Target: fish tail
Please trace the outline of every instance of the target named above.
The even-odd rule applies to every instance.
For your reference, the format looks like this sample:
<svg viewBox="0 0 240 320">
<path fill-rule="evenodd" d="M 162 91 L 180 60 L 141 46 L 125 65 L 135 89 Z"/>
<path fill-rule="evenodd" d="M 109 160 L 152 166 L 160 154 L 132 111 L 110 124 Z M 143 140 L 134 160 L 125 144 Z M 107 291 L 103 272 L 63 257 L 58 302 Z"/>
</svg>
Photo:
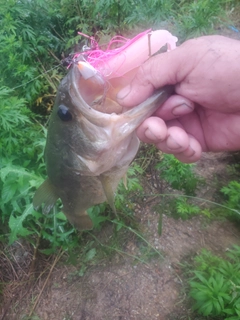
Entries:
<svg viewBox="0 0 240 320">
<path fill-rule="evenodd" d="M 91 230 L 93 227 L 93 223 L 91 219 L 88 215 L 86 211 L 75 214 L 72 213 L 70 214 L 64 210 L 64 206 L 63 209 L 63 211 L 67 218 L 74 227 L 80 231 L 89 230 Z"/>
</svg>

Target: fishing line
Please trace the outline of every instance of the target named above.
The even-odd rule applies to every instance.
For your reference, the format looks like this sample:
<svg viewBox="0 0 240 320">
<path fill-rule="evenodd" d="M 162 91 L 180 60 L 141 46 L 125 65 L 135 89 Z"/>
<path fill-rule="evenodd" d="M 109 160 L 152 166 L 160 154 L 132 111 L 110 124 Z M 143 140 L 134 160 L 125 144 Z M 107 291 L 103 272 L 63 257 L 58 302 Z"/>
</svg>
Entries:
<svg viewBox="0 0 240 320">
<path fill-rule="evenodd" d="M 17 86 L 11 89 L 14 90 L 18 88 L 22 87 L 32 82 L 45 74 L 59 67 L 60 66 L 62 66 L 62 64 L 60 64 L 42 73 L 36 77 L 29 81 L 23 84 Z"/>
</svg>

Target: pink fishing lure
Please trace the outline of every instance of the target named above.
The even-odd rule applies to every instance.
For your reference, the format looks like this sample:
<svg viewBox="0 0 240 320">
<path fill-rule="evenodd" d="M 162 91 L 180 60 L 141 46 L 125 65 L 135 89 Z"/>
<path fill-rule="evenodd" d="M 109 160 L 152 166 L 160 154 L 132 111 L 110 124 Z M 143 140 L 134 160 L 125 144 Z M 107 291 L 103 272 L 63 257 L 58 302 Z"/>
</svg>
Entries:
<svg viewBox="0 0 240 320">
<path fill-rule="evenodd" d="M 87 62 L 99 72 L 107 79 L 109 79 L 122 76 L 128 72 L 138 67 L 165 45 L 167 45 L 168 50 L 172 50 L 176 47 L 176 43 L 178 39 L 166 30 L 161 30 L 151 31 L 151 29 L 139 34 L 132 39 L 127 39 L 120 36 L 117 36 L 111 39 L 105 51 L 101 50 L 98 44 L 93 37 L 89 37 L 81 33 L 78 33 L 90 39 L 93 50 L 85 51 L 84 53 L 87 57 Z M 118 44 L 124 44 L 120 47 L 115 49 L 110 48 L 115 44 L 120 45 Z"/>
<path fill-rule="evenodd" d="M 97 79 L 101 82 L 100 77 L 108 84 L 108 96 L 115 101 L 117 93 L 120 89 L 130 83 L 137 71 L 138 67 L 142 65 L 149 58 L 160 50 L 163 46 L 167 45 L 167 51 L 172 50 L 176 47 L 176 43 L 178 39 L 166 30 L 161 30 L 151 31 L 151 29 L 140 33 L 132 39 L 128 39 L 120 36 L 115 36 L 109 43 L 106 50 L 101 50 L 96 40 L 92 37 L 90 37 L 82 33 L 78 33 L 90 40 L 90 48 L 75 55 L 73 59 L 78 60 L 78 56 L 84 56 L 86 62 L 79 58 L 78 65 L 79 69 L 84 79 Z M 112 47 L 118 45 L 119 47 L 112 49 Z"/>
</svg>

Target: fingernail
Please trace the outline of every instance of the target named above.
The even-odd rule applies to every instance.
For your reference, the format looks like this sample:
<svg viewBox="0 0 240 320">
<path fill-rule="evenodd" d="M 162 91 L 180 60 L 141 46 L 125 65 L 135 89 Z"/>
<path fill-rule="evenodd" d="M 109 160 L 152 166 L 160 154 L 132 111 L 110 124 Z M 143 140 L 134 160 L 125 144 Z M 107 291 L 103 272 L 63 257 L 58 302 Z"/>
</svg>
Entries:
<svg viewBox="0 0 240 320">
<path fill-rule="evenodd" d="M 189 145 L 187 152 L 187 154 L 189 158 L 193 156 L 196 152 L 193 148 Z"/>
<path fill-rule="evenodd" d="M 180 105 L 175 107 L 172 111 L 172 113 L 174 116 L 178 116 L 186 114 L 192 111 L 193 109 L 192 107 L 184 103 Z"/>
<path fill-rule="evenodd" d="M 176 142 L 172 136 L 169 136 L 167 139 L 166 144 L 167 142 L 167 147 L 170 149 L 174 150 L 180 148 L 181 146 Z"/>
<path fill-rule="evenodd" d="M 119 91 L 117 95 L 117 99 L 121 100 L 122 99 L 123 99 L 129 94 L 131 90 L 131 86 L 129 85 L 125 87 Z"/>
<path fill-rule="evenodd" d="M 148 129 L 150 128 L 147 128 L 145 132 L 145 136 L 150 140 L 151 140 L 152 142 L 159 141 L 159 138 L 158 138 L 152 133 L 153 132 Z"/>
</svg>

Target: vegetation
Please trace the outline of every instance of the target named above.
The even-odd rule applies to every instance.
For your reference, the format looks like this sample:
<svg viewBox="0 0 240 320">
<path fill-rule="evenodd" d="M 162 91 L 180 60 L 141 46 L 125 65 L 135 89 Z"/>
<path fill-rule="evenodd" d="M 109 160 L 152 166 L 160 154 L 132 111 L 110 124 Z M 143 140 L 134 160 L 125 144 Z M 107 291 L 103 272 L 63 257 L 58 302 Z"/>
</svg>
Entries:
<svg viewBox="0 0 240 320">
<path fill-rule="evenodd" d="M 197 311 L 200 315 L 217 317 L 215 319 L 237 320 L 240 316 L 240 257 L 240 247 L 235 245 L 233 248 L 228 250 L 226 259 L 219 257 L 204 249 L 200 254 L 196 256 L 192 267 L 193 269 L 192 273 L 193 275 L 188 282 L 190 288 L 189 295 L 194 299 L 193 309 Z"/>
<path fill-rule="evenodd" d="M 194 174 L 193 170 L 194 164 L 183 164 L 172 155 L 167 154 L 162 157 L 164 158 L 156 166 L 162 179 L 166 180 L 171 186 L 174 189 L 183 191 L 187 195 L 195 195 L 196 189 L 200 179 Z"/>
<path fill-rule="evenodd" d="M 221 191 L 226 197 L 226 205 L 230 208 L 234 209 L 237 214 L 239 215 L 240 209 L 240 192 L 239 194 L 240 189 L 240 185 L 239 181 L 233 180 L 234 181 L 230 181 L 228 185 L 222 188 Z"/>
<path fill-rule="evenodd" d="M 25 237 L 33 242 L 32 237 L 37 243 L 35 236 L 48 240 L 52 245 L 51 250 L 55 250 L 55 246 L 64 246 L 62 242 L 57 240 L 73 236 L 74 231 L 64 220 L 58 205 L 55 209 L 56 215 L 44 216 L 34 210 L 31 203 L 33 194 L 45 175 L 43 156 L 46 133 L 46 126 L 48 114 L 51 109 L 59 82 L 66 72 L 60 61 L 71 52 L 80 50 L 82 37 L 76 33 L 79 31 L 100 38 L 105 35 L 110 36 L 138 24 L 146 23 L 152 16 L 152 23 L 159 21 L 160 16 L 162 20 L 171 19 L 176 26 L 179 20 L 179 8 L 184 6 L 188 13 L 192 12 L 192 3 L 185 1 L 178 3 L 174 1 L 138 1 L 124 1 L 120 2 L 116 1 L 102 0 L 97 2 L 66 0 L 61 2 L 40 0 L 30 2 L 26 0 L 17 1 L 13 0 L 7 1 L 0 0 L 0 64 L 1 68 L 0 83 L 1 154 L 0 167 L 0 183 L 1 191 L 0 213 L 2 234 L 12 243 L 19 237 Z M 177 190 L 183 189 L 187 195 L 195 192 L 197 181 L 195 177 L 191 175 L 188 166 L 183 166 L 170 156 L 166 156 L 158 166 L 158 170 L 162 171 L 163 177 Z M 218 11 L 214 10 L 217 1 L 211 1 L 211 6 L 206 6 L 205 1 L 201 0 L 195 5 L 200 8 L 204 7 L 205 13 L 208 17 L 215 14 L 219 17 L 223 12 L 224 6 L 219 6 Z M 97 225 L 106 219 L 100 215 L 106 208 L 105 204 L 89 210 L 93 217 L 98 217 Z M 120 208 L 126 210 L 124 193 L 119 193 L 115 204 Z M 136 188 L 136 177 L 129 179 L 130 190 Z M 211 19 L 205 20 L 206 31 Z M 177 208 L 183 207 L 183 203 L 178 203 Z M 193 30 L 201 31 L 198 27 Z"/>
<path fill-rule="evenodd" d="M 45 216 L 33 209 L 32 204 L 32 199 L 35 189 L 42 182 L 45 175 L 45 169 L 43 155 L 46 136 L 46 127 L 48 114 L 51 109 L 59 82 L 66 72 L 60 61 L 71 52 L 80 50 L 82 37 L 77 34 L 78 29 L 82 32 L 99 38 L 121 32 L 137 24 L 143 24 L 147 27 L 146 21 L 151 20 L 151 24 L 157 23 L 160 19 L 166 21 L 170 19 L 173 26 L 179 26 L 179 22 L 183 23 L 180 29 L 188 35 L 192 32 L 199 33 L 208 32 L 214 23 L 225 15 L 224 10 L 229 9 L 234 5 L 234 1 L 220 1 L 210 0 L 190 1 L 186 0 L 178 1 L 114 1 L 105 0 L 97 1 L 85 1 L 65 0 L 60 3 L 54 0 L 50 1 L 38 0 L 30 2 L 26 0 L 17 1 L 13 0 L 7 1 L 0 0 L 0 64 L 1 68 L 0 83 L 0 111 L 1 131 L 0 186 L 1 190 L 0 213 L 2 238 L 6 238 L 10 244 L 20 237 L 24 237 L 34 245 L 39 242 L 39 238 L 47 240 L 51 246 L 45 252 L 51 253 L 58 247 L 64 248 L 70 237 L 73 247 L 75 242 L 73 238 L 76 234 L 75 230 L 69 225 L 62 214 L 59 204 L 54 209 L 55 214 Z M 170 155 L 165 155 L 156 167 L 162 179 L 170 183 L 171 187 L 181 191 L 186 195 L 194 195 L 200 181 L 193 172 L 191 166 L 182 164 Z M 176 216 L 186 219 L 198 212 L 199 208 L 182 197 L 174 201 Z M 127 203 L 126 191 L 121 184 L 116 201 L 116 207 L 128 216 L 133 208 L 132 202 Z M 106 210 L 107 206 L 104 204 L 90 209 L 89 213 L 93 218 L 95 227 L 99 228 L 101 222 L 106 221 L 109 217 Z M 233 182 L 227 187 L 223 188 L 223 192 L 229 197 L 228 205 L 237 208 L 238 182 Z M 127 192 L 141 189 L 140 185 L 135 176 L 141 174 L 141 168 L 135 165 L 130 171 L 128 183 L 129 187 Z"/>
<path fill-rule="evenodd" d="M 177 160 L 174 156 L 169 154 L 162 155 L 161 161 L 157 163 L 155 167 L 159 173 L 160 178 L 164 180 L 174 191 L 176 190 L 181 191 L 177 195 L 173 193 L 174 197 L 173 198 L 171 194 L 167 193 L 168 200 L 165 200 L 165 191 L 163 194 L 164 199 L 163 203 L 158 205 L 160 213 L 163 209 L 167 215 L 170 215 L 177 219 L 181 218 L 182 220 L 186 220 L 197 214 L 203 213 L 202 211 L 194 201 L 196 193 L 199 187 L 203 185 L 204 181 L 194 172 L 194 165 L 185 164 Z"/>
</svg>

